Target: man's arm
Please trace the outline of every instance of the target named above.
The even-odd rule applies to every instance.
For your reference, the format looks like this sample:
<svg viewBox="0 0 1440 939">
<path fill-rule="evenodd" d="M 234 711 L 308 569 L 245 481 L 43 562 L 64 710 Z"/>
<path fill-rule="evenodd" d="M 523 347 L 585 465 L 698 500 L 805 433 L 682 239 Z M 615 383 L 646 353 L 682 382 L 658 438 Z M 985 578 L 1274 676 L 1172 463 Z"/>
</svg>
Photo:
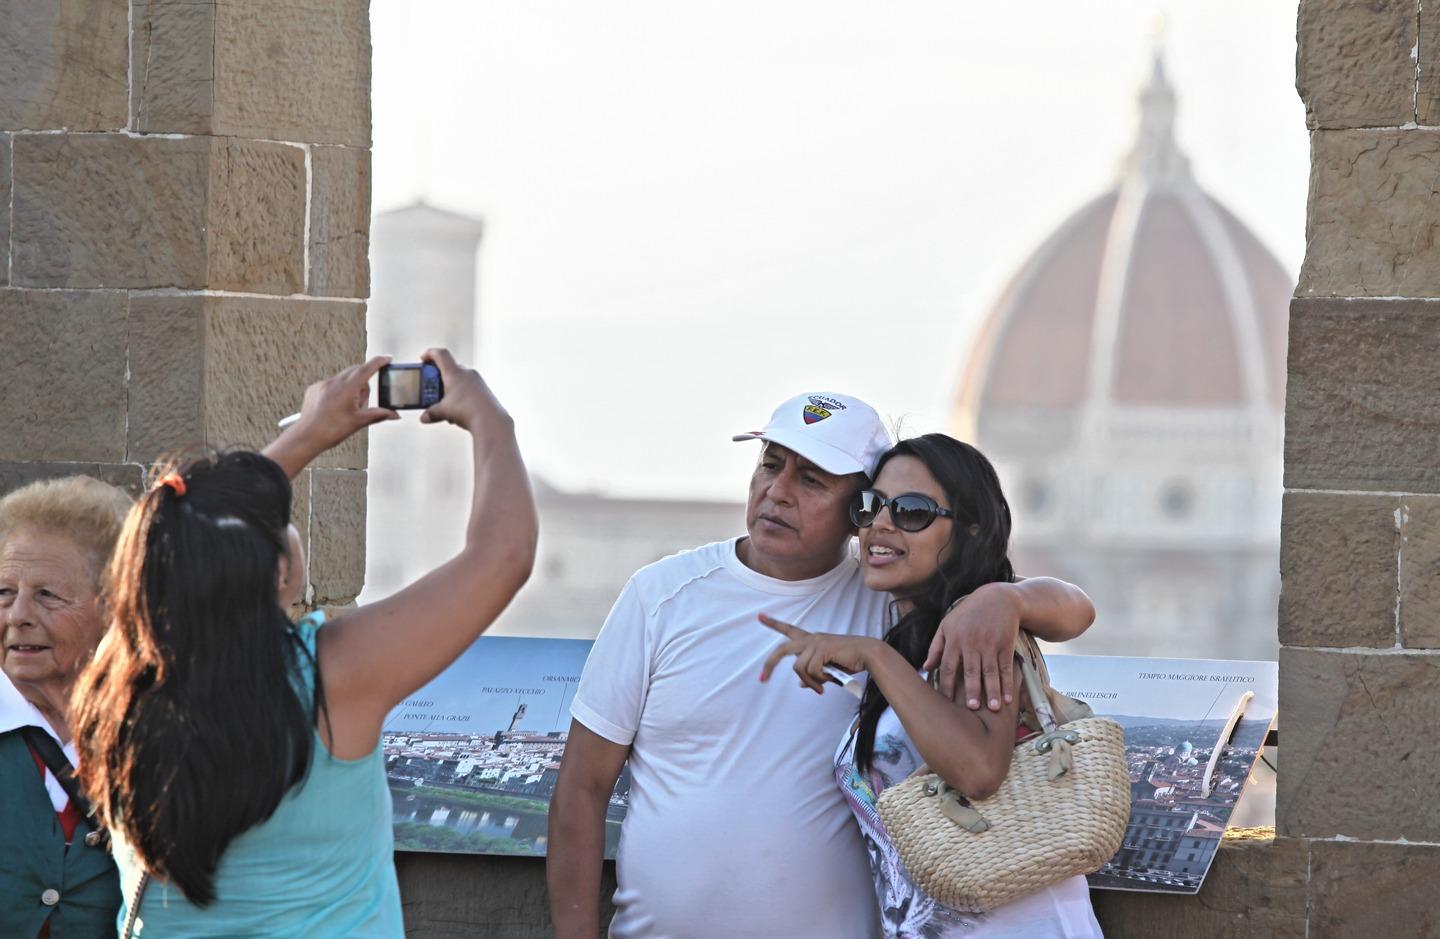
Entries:
<svg viewBox="0 0 1440 939">
<path fill-rule="evenodd" d="M 1064 642 L 1081 635 L 1092 624 L 1095 614 L 1093 605 L 1082 589 L 1055 578 L 1042 577 L 984 585 L 948 611 L 938 628 L 925 662 L 926 669 L 940 668 L 939 686 L 942 693 L 964 703 L 973 710 L 981 707 L 982 691 L 989 709 L 995 712 L 1012 700 L 1017 685 L 1013 669 L 1015 645 L 1021 627 L 1048 642 Z"/>
<path fill-rule="evenodd" d="M 605 838 L 606 816 L 609 800 L 631 748 L 608 740 L 573 719 L 549 812 L 547 872 L 553 930 L 557 939 L 599 939 L 599 897 Z"/>
<path fill-rule="evenodd" d="M 1007 588 L 1021 602 L 1020 626 L 1042 640 L 1056 643 L 1068 641 L 1082 635 L 1093 623 L 1096 614 L 1093 603 L 1085 592 L 1076 586 L 1055 578 L 1047 577 L 1019 578 L 1015 583 L 995 586 Z"/>
</svg>

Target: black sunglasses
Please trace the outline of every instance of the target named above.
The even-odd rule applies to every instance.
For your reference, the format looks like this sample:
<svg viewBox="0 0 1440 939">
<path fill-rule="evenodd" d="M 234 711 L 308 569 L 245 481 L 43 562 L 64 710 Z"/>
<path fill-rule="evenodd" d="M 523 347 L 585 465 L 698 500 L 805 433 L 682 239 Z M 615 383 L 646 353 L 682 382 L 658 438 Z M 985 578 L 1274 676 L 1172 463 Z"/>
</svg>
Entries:
<svg viewBox="0 0 1440 939">
<path fill-rule="evenodd" d="M 929 527 L 937 517 L 952 518 L 956 515 L 950 510 L 942 508 L 930 497 L 917 493 L 905 493 L 888 499 L 876 490 L 867 489 L 859 492 L 850 507 L 850 519 L 857 528 L 869 528 L 882 509 L 888 508 L 895 528 L 908 532 L 917 532 Z"/>
</svg>

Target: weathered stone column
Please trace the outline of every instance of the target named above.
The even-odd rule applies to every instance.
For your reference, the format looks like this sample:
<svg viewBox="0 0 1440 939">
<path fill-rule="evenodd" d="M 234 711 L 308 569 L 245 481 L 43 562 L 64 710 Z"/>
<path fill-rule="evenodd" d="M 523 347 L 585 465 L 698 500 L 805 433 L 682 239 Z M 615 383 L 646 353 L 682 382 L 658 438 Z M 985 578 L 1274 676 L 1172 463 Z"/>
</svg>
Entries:
<svg viewBox="0 0 1440 939">
<path fill-rule="evenodd" d="M 84 471 L 139 490 L 145 465 L 168 451 L 188 446 L 259 447 L 273 436 L 277 419 L 296 409 L 306 384 L 364 356 L 369 213 L 370 51 L 367 0 L 247 0 L 243 3 L 124 0 L 0 0 L 0 338 L 5 375 L 0 394 L 0 492 L 36 478 Z M 366 444 L 358 438 L 327 455 L 297 482 L 296 521 L 310 543 L 313 602 L 335 604 L 353 600 L 363 580 Z"/>
<path fill-rule="evenodd" d="M 1435 721 L 1440 709 L 1440 428 L 1440 80 L 1440 13 L 1414 0 L 1378 0 L 1366 4 L 1301 0 L 1297 87 L 1307 108 L 1312 154 L 1306 257 L 1291 312 L 1282 562 L 1278 834 L 1307 846 L 1309 936 L 1422 935 L 1440 926 L 1440 897 L 1432 883 L 1440 851 L 1440 802 L 1435 796 L 1440 740 Z"/>
</svg>

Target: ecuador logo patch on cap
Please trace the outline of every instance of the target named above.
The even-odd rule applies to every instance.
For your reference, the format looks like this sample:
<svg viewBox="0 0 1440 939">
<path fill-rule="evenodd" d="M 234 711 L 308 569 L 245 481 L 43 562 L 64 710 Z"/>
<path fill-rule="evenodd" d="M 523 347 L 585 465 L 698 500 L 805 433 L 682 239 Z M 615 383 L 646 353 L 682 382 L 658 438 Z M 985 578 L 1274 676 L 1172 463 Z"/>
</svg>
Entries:
<svg viewBox="0 0 1440 939">
<path fill-rule="evenodd" d="M 830 417 L 832 412 L 813 404 L 804 406 L 803 419 L 807 425 L 816 423 Z"/>
<path fill-rule="evenodd" d="M 831 397 L 820 395 L 808 396 L 809 405 L 805 406 L 803 416 L 804 421 L 807 425 L 821 421 L 832 416 L 832 411 L 845 410 L 846 406 L 841 402 Z"/>
</svg>

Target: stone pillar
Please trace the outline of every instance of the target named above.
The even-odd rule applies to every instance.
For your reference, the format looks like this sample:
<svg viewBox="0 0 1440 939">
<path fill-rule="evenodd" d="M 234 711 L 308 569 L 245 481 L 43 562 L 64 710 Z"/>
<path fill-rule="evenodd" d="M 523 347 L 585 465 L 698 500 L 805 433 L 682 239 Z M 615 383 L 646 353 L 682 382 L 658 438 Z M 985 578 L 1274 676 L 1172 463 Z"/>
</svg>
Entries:
<svg viewBox="0 0 1440 939">
<path fill-rule="evenodd" d="M 1440 40 L 1440 12 L 1414 0 L 1377 0 L 1367 3 L 1301 0 L 1297 87 L 1306 106 L 1312 149 L 1306 256 L 1291 311 L 1282 554 L 1278 835 L 1306 847 L 1309 936 L 1422 935 L 1440 927 L 1440 900 L 1431 883 L 1440 851 L 1440 801 L 1434 797 L 1440 742 L 1433 719 L 1440 707 L 1440 427 Z"/>
<path fill-rule="evenodd" d="M 364 357 L 370 188 L 370 53 L 368 0 L 248 0 L 238 3 L 125 0 L 0 0 L 0 337 L 5 376 L 0 394 L 0 492 L 36 478 L 84 471 L 139 491 L 146 464 L 169 451 L 195 445 L 258 448 L 272 438 L 278 418 L 297 409 L 306 384 Z M 327 454 L 296 483 L 296 522 L 310 542 L 313 603 L 338 604 L 352 601 L 363 583 L 366 442 L 358 438 Z"/>
</svg>

